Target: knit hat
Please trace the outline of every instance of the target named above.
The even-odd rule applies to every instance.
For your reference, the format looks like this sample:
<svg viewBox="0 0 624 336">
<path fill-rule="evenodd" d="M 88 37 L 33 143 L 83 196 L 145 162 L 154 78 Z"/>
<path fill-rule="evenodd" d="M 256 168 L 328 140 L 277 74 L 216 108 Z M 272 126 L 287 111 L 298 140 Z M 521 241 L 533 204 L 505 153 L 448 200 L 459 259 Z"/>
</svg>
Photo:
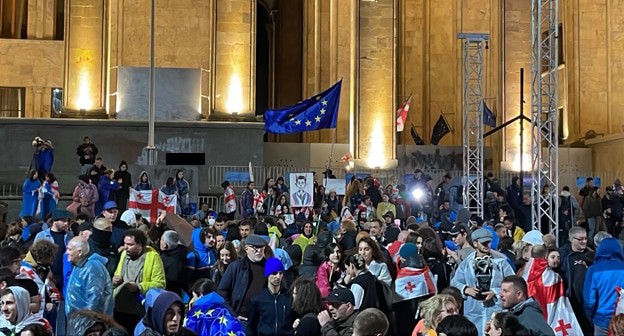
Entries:
<svg viewBox="0 0 624 336">
<path fill-rule="evenodd" d="M 284 267 L 282 263 L 278 258 L 273 257 L 266 260 L 264 272 L 265 277 L 267 277 L 272 274 L 279 272 L 284 272 Z"/>
<path fill-rule="evenodd" d="M 53 220 L 68 219 L 69 219 L 73 218 L 72 214 L 68 211 L 64 209 L 56 209 L 53 211 L 52 218 Z"/>
<path fill-rule="evenodd" d="M 406 243 L 401 246 L 399 250 L 399 254 L 402 258 L 406 259 L 418 253 L 418 249 L 416 245 L 412 243 Z"/>
</svg>

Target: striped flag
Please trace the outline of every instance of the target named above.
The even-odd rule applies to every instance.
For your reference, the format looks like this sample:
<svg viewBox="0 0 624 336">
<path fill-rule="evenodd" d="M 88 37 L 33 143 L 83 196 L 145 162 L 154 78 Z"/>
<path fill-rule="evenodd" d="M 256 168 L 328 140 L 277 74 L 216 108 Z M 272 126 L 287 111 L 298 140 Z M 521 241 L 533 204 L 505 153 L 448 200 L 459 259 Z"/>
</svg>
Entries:
<svg viewBox="0 0 624 336">
<path fill-rule="evenodd" d="M 420 268 L 404 267 L 399 269 L 395 283 L 395 292 L 404 300 L 408 300 L 428 295 L 435 294 L 437 291 L 436 285 L 433 279 L 434 278 L 428 266 L 423 267 L 425 268 Z"/>
<path fill-rule="evenodd" d="M 409 96 L 409 97 L 401 106 L 397 111 L 397 132 L 401 132 L 404 130 L 405 124 L 411 103 L 412 95 Z"/>
<path fill-rule="evenodd" d="M 583 335 L 582 331 L 570 304 L 569 300 L 565 295 L 565 290 L 563 282 L 560 276 L 549 268 L 545 259 L 537 258 L 530 258 L 522 274 L 527 283 L 528 295 L 540 303 L 547 323 L 552 327 L 556 336 Z"/>
<path fill-rule="evenodd" d="M 161 212 L 164 211 L 170 213 L 176 213 L 177 195 L 167 195 L 158 189 L 154 189 L 145 191 L 138 191 L 130 187 L 130 194 L 128 208 L 132 210 L 136 213 L 140 213 L 143 217 L 150 222 L 155 222 Z"/>
</svg>

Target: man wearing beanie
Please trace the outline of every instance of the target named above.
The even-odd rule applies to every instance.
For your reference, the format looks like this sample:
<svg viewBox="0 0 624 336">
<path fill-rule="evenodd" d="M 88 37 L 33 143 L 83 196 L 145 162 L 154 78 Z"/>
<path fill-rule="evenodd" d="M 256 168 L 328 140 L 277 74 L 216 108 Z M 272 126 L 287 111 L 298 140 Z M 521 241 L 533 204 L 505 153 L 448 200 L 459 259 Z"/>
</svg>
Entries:
<svg viewBox="0 0 624 336">
<path fill-rule="evenodd" d="M 252 300 L 249 309 L 249 318 L 246 330 L 246 334 L 251 336 L 256 335 L 293 335 L 293 328 L 292 330 L 293 317 L 291 311 L 291 299 L 281 285 L 283 277 L 284 269 L 283 265 L 279 259 L 275 258 L 270 258 L 265 261 L 264 275 L 268 280 L 267 287 L 258 293 Z"/>
<path fill-rule="evenodd" d="M 222 296 L 226 302 L 233 310 L 244 328 L 246 328 L 249 314 L 249 307 L 252 299 L 267 286 L 267 280 L 264 274 L 265 265 L 266 261 L 265 257 L 266 241 L 258 235 L 252 234 L 247 237 L 244 241 L 243 252 L 244 257 L 232 263 L 226 270 L 218 286 L 218 294 Z"/>
<path fill-rule="evenodd" d="M 52 214 L 52 226 L 44 231 L 38 233 L 34 241 L 35 243 L 40 240 L 46 240 L 55 244 L 59 247 L 54 257 L 54 261 L 52 267 L 52 272 L 54 276 L 56 288 L 63 289 L 65 277 L 64 274 L 68 274 L 71 269 L 71 266 L 64 256 L 69 241 L 73 238 L 73 234 L 69 229 L 69 222 L 72 217 L 71 213 L 64 209 L 55 209 Z"/>
</svg>

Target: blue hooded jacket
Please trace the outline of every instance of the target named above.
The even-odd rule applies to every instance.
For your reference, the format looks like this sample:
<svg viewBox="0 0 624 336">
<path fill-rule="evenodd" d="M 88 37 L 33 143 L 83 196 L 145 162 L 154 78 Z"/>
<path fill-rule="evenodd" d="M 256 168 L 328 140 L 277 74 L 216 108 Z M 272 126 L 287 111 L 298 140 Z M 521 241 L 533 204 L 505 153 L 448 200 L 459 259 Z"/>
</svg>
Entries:
<svg viewBox="0 0 624 336">
<path fill-rule="evenodd" d="M 161 293 L 165 291 L 164 289 L 158 288 L 152 288 L 146 293 L 145 297 L 144 306 L 145 306 L 146 314 L 150 311 L 150 308 L 153 308 L 156 299 Z M 143 319 L 141 319 L 141 321 L 136 326 L 134 331 L 134 335 L 140 335 L 142 332 L 146 330 L 146 327 L 143 321 Z"/>
<path fill-rule="evenodd" d="M 195 268 L 202 268 L 214 265 L 217 259 L 213 248 L 208 249 L 201 240 L 201 232 L 203 228 L 197 228 L 193 231 L 192 235 L 194 251 L 189 252 L 187 256 L 187 261 L 189 266 Z M 197 255 L 199 263 L 200 264 L 196 265 L 196 256 L 195 251 Z"/>
<path fill-rule="evenodd" d="M 597 326 L 604 328 L 608 328 L 609 323 L 613 315 L 617 298 L 616 286 L 624 287 L 624 254 L 622 248 L 617 239 L 613 238 L 607 238 L 601 242 L 598 248 L 594 264 L 587 271 L 584 284 L 583 299 L 584 310 Z"/>
</svg>

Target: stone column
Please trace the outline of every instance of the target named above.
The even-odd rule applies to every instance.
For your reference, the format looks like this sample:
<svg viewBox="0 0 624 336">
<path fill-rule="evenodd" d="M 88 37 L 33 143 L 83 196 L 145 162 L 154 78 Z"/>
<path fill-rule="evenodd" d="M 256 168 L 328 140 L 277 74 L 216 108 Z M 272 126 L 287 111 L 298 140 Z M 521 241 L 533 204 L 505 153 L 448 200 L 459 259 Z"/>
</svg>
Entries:
<svg viewBox="0 0 624 336">
<path fill-rule="evenodd" d="M 91 114 L 101 114 L 105 111 L 104 107 L 103 86 L 105 82 L 105 62 L 107 53 L 104 47 L 106 1 L 98 0 L 67 0 L 65 10 L 66 19 L 65 42 L 66 55 L 65 60 L 65 73 L 64 112 L 77 112 L 87 117 Z"/>
<path fill-rule="evenodd" d="M 214 27 L 215 34 L 214 43 L 214 58 L 212 66 L 213 78 L 213 99 L 211 111 L 211 119 L 238 118 L 255 118 L 255 42 L 256 20 L 256 2 L 248 0 L 215 1 Z"/>
<path fill-rule="evenodd" d="M 358 70 L 356 89 L 358 90 L 354 122 L 355 134 L 355 151 L 354 155 L 356 166 L 366 168 L 391 168 L 397 166 L 396 154 L 395 81 L 396 36 L 395 15 L 395 9 L 397 5 L 397 0 L 380 0 L 373 2 L 358 1 L 359 11 L 359 20 L 357 56 Z"/>
</svg>

